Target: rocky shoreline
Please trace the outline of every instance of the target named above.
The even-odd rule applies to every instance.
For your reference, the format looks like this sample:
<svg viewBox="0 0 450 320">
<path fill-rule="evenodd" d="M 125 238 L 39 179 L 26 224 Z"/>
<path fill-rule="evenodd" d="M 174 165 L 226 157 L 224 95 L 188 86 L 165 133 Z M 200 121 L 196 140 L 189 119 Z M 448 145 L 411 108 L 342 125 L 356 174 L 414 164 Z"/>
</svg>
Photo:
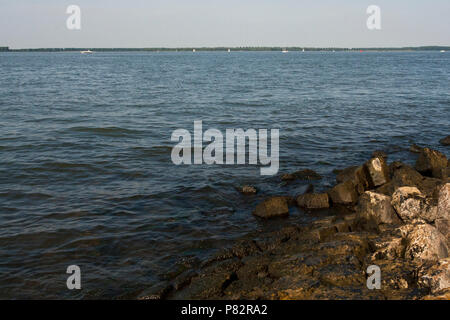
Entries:
<svg viewBox="0 0 450 320">
<path fill-rule="evenodd" d="M 256 206 L 252 214 L 264 220 L 289 215 L 289 207 L 296 206 L 308 211 L 329 210 L 329 216 L 318 220 L 309 225 L 294 225 L 247 240 L 238 241 L 233 247 L 222 250 L 212 258 L 201 263 L 187 263 L 185 270 L 176 273 L 166 283 L 141 295 L 140 299 L 439 299 L 450 300 L 450 162 L 444 154 L 438 151 L 413 145 L 410 152 L 419 153 L 414 167 L 398 161 L 388 164 L 386 153 L 377 150 L 365 164 L 335 171 L 337 185 L 322 193 L 314 193 L 313 187 L 295 198 L 288 195 L 270 197 Z M 367 267 L 376 264 L 381 270 L 381 289 L 371 290 L 367 288 Z M 281 176 L 282 181 L 321 179 L 320 175 L 309 169 Z M 258 188 L 245 185 L 241 190 L 244 196 L 256 193 Z M 449 146 L 450 136 L 441 140 L 442 145 Z"/>
</svg>

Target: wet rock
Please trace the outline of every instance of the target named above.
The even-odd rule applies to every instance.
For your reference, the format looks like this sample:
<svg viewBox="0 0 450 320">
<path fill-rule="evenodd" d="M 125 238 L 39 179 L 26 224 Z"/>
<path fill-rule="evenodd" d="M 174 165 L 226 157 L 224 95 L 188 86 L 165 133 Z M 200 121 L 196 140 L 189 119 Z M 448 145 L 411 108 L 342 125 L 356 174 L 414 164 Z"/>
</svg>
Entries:
<svg viewBox="0 0 450 320">
<path fill-rule="evenodd" d="M 247 185 L 245 185 L 240 188 L 240 192 L 245 195 L 250 195 L 255 194 L 257 193 L 257 189 L 255 187 Z"/>
<path fill-rule="evenodd" d="M 364 164 L 364 167 L 368 175 L 370 187 L 374 188 L 382 185 L 390 181 L 389 173 L 389 169 L 385 159 L 381 157 L 376 157 L 371 159 Z"/>
<path fill-rule="evenodd" d="M 439 141 L 440 143 L 441 144 L 445 146 L 450 146 L 450 136 L 448 136 L 444 138 Z"/>
<path fill-rule="evenodd" d="M 320 209 L 329 208 L 329 197 L 327 193 L 318 194 L 310 193 L 306 193 L 308 194 L 304 194 L 297 197 L 297 205 L 300 207 L 310 209 Z"/>
<path fill-rule="evenodd" d="M 318 180 L 322 179 L 322 176 L 316 172 L 312 170 L 308 169 L 304 169 L 293 173 L 290 173 L 282 175 L 281 178 L 283 181 L 302 180 Z"/>
<path fill-rule="evenodd" d="M 423 149 L 423 148 L 415 144 L 414 144 L 410 146 L 409 151 L 413 153 L 421 153 Z"/>
<path fill-rule="evenodd" d="M 285 197 L 274 197 L 267 199 L 258 205 L 252 213 L 254 215 L 263 218 L 271 218 L 275 217 L 286 216 L 289 214 L 288 199 Z"/>
<path fill-rule="evenodd" d="M 388 156 L 387 153 L 381 150 L 377 150 L 372 153 L 372 158 L 378 158 L 376 157 L 382 158 L 386 160 L 387 160 Z"/>
<path fill-rule="evenodd" d="M 365 171 L 364 170 L 363 166 L 354 166 L 342 170 L 337 174 L 336 179 L 337 183 L 343 183 L 349 180 L 353 182 L 355 186 L 358 193 L 361 194 L 370 187 L 369 186 L 368 178 Z"/>
<path fill-rule="evenodd" d="M 416 219 L 423 219 L 430 223 L 434 221 L 437 217 L 437 207 L 433 206 L 416 187 L 400 187 L 393 194 L 391 203 L 395 210 L 399 216 L 403 221 L 412 221 Z"/>
<path fill-rule="evenodd" d="M 446 156 L 442 153 L 438 151 L 427 148 L 424 148 L 420 154 L 418 159 L 417 159 L 415 167 L 417 171 L 424 175 L 428 175 L 437 178 L 442 178 L 442 169 L 445 169 L 447 166 L 447 160 Z"/>
<path fill-rule="evenodd" d="M 360 196 L 357 208 L 358 217 L 367 220 L 374 220 L 375 223 L 380 224 L 399 224 L 401 221 L 395 212 L 391 204 L 392 199 L 388 196 L 370 191 L 366 191 L 365 193 Z"/>
<path fill-rule="evenodd" d="M 350 180 L 339 184 L 334 187 L 328 191 L 328 193 L 333 203 L 336 204 L 351 205 L 356 203 L 358 199 L 358 194 L 356 190 L 355 184 Z"/>
<path fill-rule="evenodd" d="M 407 235 L 406 240 L 407 244 L 405 252 L 405 258 L 422 261 L 430 260 L 434 261 L 448 257 L 448 248 L 446 238 L 434 227 L 428 224 L 416 224 Z"/>
<path fill-rule="evenodd" d="M 438 263 L 431 265 L 426 265 L 422 266 L 418 273 L 418 283 L 419 287 L 426 288 L 430 290 L 433 295 L 444 290 L 450 288 L 450 257 L 445 259 L 441 259 Z"/>
</svg>

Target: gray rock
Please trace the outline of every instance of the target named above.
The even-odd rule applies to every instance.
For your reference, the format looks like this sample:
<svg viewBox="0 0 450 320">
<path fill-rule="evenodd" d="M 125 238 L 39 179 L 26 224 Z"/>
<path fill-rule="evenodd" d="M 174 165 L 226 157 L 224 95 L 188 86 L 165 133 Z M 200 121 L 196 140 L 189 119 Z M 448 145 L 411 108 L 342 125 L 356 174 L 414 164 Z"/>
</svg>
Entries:
<svg viewBox="0 0 450 320">
<path fill-rule="evenodd" d="M 407 235 L 406 240 L 407 244 L 405 252 L 405 258 L 421 261 L 432 260 L 434 261 L 448 257 L 448 248 L 446 238 L 434 227 L 428 224 L 416 224 Z"/>
<path fill-rule="evenodd" d="M 355 184 L 350 180 L 347 181 L 339 184 L 334 187 L 328 191 L 328 193 L 333 203 L 338 204 L 349 205 L 354 204 L 357 202 L 358 198 L 358 193 L 357 193 Z"/>
<path fill-rule="evenodd" d="M 274 197 L 267 199 L 259 204 L 252 213 L 254 215 L 263 218 L 271 218 L 276 217 L 285 216 L 289 215 L 288 199 L 285 197 Z"/>
<path fill-rule="evenodd" d="M 401 221 L 395 212 L 391 204 L 391 197 L 381 194 L 369 191 L 367 191 L 360 196 L 357 208 L 357 212 L 359 217 L 367 220 L 372 220 L 379 224 L 399 224 Z"/>
<path fill-rule="evenodd" d="M 390 181 L 389 173 L 389 169 L 387 165 L 386 160 L 382 157 L 376 157 L 371 159 L 364 164 L 364 167 L 368 175 L 370 187 L 374 188 L 382 185 Z"/>
<path fill-rule="evenodd" d="M 329 208 L 329 197 L 327 193 L 318 194 L 310 193 L 306 193 L 308 194 L 304 194 L 297 197 L 297 203 L 299 207 L 310 209 L 320 209 Z"/>
<path fill-rule="evenodd" d="M 447 166 L 447 160 L 446 156 L 442 153 L 438 151 L 427 148 L 424 148 L 420 154 L 418 159 L 417 159 L 415 167 L 417 171 L 424 175 L 429 175 L 436 178 L 442 178 L 442 169 L 445 169 Z"/>
</svg>

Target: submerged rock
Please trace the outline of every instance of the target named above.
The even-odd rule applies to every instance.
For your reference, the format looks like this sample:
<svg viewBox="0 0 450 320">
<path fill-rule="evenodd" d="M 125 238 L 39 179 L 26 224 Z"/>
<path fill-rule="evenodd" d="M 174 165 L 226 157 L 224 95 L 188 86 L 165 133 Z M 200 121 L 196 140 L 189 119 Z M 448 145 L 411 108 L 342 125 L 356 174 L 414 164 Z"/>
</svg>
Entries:
<svg viewBox="0 0 450 320">
<path fill-rule="evenodd" d="M 405 252 L 405 257 L 414 260 L 424 261 L 427 260 L 433 260 L 433 261 L 448 257 L 448 248 L 446 238 L 434 227 L 428 224 L 416 224 L 406 236 L 407 245 Z"/>
<path fill-rule="evenodd" d="M 245 195 L 250 195 L 255 194 L 257 193 L 257 189 L 255 187 L 247 185 L 245 185 L 240 188 L 240 192 Z"/>
<path fill-rule="evenodd" d="M 450 136 L 448 136 L 444 138 L 439 141 L 440 143 L 441 144 L 445 146 L 450 146 Z"/>
<path fill-rule="evenodd" d="M 322 179 L 322 176 L 316 172 L 312 170 L 308 169 L 303 169 L 305 170 L 300 170 L 296 172 L 292 173 L 285 174 L 281 176 L 281 180 L 285 181 L 300 180 L 318 180 Z"/>
<path fill-rule="evenodd" d="M 442 170 L 447 167 L 447 160 L 446 156 L 442 153 L 438 151 L 427 148 L 424 148 L 420 154 L 418 159 L 417 159 L 415 167 L 417 171 L 424 175 L 428 175 L 437 178 L 442 178 Z"/>
<path fill-rule="evenodd" d="M 289 213 L 288 201 L 287 197 L 274 197 L 267 199 L 258 205 L 252 213 L 254 215 L 263 218 L 270 218 L 283 216 L 287 216 Z"/>
<path fill-rule="evenodd" d="M 297 197 L 297 205 L 300 207 L 310 209 L 320 209 L 329 208 L 329 197 L 327 193 L 318 194 L 312 193 L 307 193 Z"/>
<path fill-rule="evenodd" d="M 367 220 L 372 220 L 378 224 L 397 224 L 401 222 L 399 218 L 396 214 L 391 204 L 391 197 L 381 194 L 369 191 L 367 191 L 362 195 L 360 196 L 357 208 L 358 217 Z"/>
<path fill-rule="evenodd" d="M 350 205 L 354 204 L 357 202 L 358 198 L 358 193 L 356 192 L 356 188 L 354 183 L 350 180 L 347 181 L 339 184 L 334 187 L 328 191 L 328 193 L 333 203 L 337 204 Z"/>
<path fill-rule="evenodd" d="M 423 149 L 423 148 L 415 144 L 412 144 L 409 149 L 410 152 L 415 153 L 421 153 Z"/>
<path fill-rule="evenodd" d="M 370 187 L 378 187 L 390 181 L 389 173 L 389 169 L 387 165 L 386 160 L 382 157 L 376 157 L 371 159 L 364 164 L 364 167 L 368 175 Z"/>
</svg>

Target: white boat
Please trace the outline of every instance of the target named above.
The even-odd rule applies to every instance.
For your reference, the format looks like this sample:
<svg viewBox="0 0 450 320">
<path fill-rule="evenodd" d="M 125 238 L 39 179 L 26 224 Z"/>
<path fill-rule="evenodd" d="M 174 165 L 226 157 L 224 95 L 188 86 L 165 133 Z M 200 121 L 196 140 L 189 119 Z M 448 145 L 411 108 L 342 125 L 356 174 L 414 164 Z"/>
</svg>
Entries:
<svg viewBox="0 0 450 320">
<path fill-rule="evenodd" d="M 87 51 L 82 51 L 79 53 L 84 54 L 91 54 L 94 52 L 90 50 L 85 50 Z"/>
<path fill-rule="evenodd" d="M 444 50 L 439 51 L 442 53 L 443 53 L 447 52 Z"/>
<path fill-rule="evenodd" d="M 287 49 L 283 49 L 282 52 L 283 53 L 288 53 L 288 50 Z"/>
<path fill-rule="evenodd" d="M 231 49 L 228 49 L 228 52 L 231 52 Z"/>
<path fill-rule="evenodd" d="M 194 48 L 193 50 L 194 54 L 196 51 Z"/>
<path fill-rule="evenodd" d="M 302 52 L 305 52 L 305 49 L 303 49 Z"/>
</svg>

